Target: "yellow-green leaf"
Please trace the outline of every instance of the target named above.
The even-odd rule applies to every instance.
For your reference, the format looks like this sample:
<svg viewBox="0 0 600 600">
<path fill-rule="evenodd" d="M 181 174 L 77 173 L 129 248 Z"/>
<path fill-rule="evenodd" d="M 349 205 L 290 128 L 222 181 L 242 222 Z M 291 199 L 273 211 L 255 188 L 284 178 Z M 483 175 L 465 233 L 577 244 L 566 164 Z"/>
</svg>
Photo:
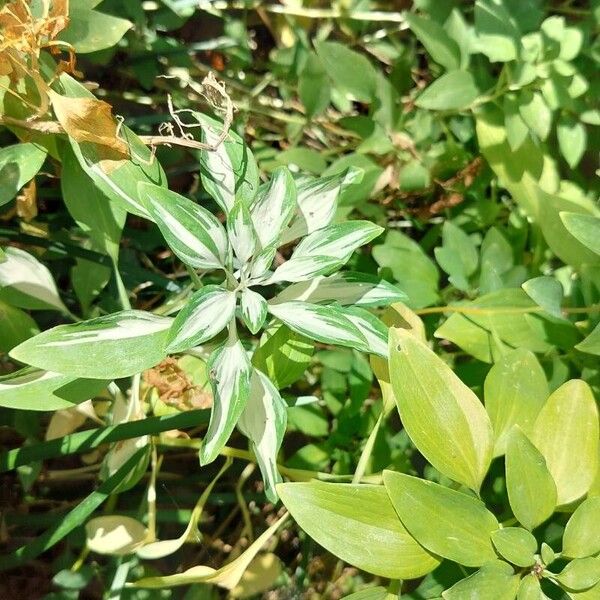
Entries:
<svg viewBox="0 0 600 600">
<path fill-rule="evenodd" d="M 567 523 L 563 537 L 563 544 L 562 555 L 573 558 L 582 558 L 600 553 L 600 496 L 595 496 L 588 498 L 579 505 Z"/>
</svg>

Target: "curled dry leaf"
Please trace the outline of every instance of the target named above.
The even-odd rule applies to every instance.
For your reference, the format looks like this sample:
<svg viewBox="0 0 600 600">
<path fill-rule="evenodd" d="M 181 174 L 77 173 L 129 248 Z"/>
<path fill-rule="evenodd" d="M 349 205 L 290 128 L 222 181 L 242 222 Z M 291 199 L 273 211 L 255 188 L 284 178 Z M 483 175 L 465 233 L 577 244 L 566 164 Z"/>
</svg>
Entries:
<svg viewBox="0 0 600 600">
<path fill-rule="evenodd" d="M 37 188 L 34 178 L 28 184 L 23 187 L 16 199 L 16 208 L 18 216 L 27 221 L 34 219 L 38 215 L 37 198 Z"/>
</svg>

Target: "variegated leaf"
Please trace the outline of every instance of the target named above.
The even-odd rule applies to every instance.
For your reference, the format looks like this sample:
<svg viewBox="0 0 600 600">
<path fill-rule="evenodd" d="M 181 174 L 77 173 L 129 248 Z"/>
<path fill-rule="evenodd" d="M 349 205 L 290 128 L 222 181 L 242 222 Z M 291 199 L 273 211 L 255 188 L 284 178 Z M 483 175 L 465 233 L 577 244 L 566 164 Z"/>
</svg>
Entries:
<svg viewBox="0 0 600 600">
<path fill-rule="evenodd" d="M 319 256 L 307 256 L 297 257 L 293 256 L 287 261 L 278 267 L 272 275 L 262 281 L 257 281 L 262 285 L 269 285 L 275 283 L 286 281 L 293 282 L 309 280 L 315 277 L 335 271 L 343 266 L 343 262 L 334 257 L 321 255 Z"/>
<path fill-rule="evenodd" d="M 149 183 L 140 183 L 139 188 L 139 193 L 148 211 L 159 227 L 168 244 L 178 257 L 185 263 L 195 268 L 206 269 L 215 269 L 222 268 L 225 264 L 227 253 L 227 236 L 223 227 L 216 217 L 204 208 L 184 197 L 170 190 Z"/>
<path fill-rule="evenodd" d="M 287 422 L 287 406 L 277 390 L 266 375 L 255 369 L 252 376 L 249 399 L 245 409 L 238 422 L 238 428 L 250 439 L 252 448 L 256 456 L 265 486 L 265 493 L 271 502 L 277 502 L 277 493 L 275 487 L 282 480 L 277 468 L 277 455 L 283 439 Z"/>
<path fill-rule="evenodd" d="M 375 276 L 360 273 L 346 272 L 340 272 L 328 277 L 318 277 L 308 281 L 299 282 L 287 287 L 272 299 L 269 303 L 273 305 L 296 300 L 314 303 L 329 302 L 336 302 L 342 305 L 371 306 L 385 306 L 392 303 L 407 300 L 406 294 L 401 290 L 392 284 Z"/>
<path fill-rule="evenodd" d="M 234 132 L 230 128 L 224 141 L 219 143 L 220 136 L 223 129 L 223 124 L 201 113 L 194 112 L 194 116 L 202 125 L 202 136 L 204 142 L 216 146 L 216 150 L 209 150 L 201 151 L 199 155 L 201 168 L 201 176 L 203 187 L 221 207 L 226 214 L 231 211 L 237 198 L 242 201 L 249 207 L 257 191 L 259 180 L 256 162 L 251 152 L 243 140 Z"/>
<path fill-rule="evenodd" d="M 291 174 L 287 168 L 281 167 L 273 173 L 270 181 L 264 189 L 260 189 L 251 209 L 251 215 L 255 230 L 262 249 L 277 242 L 282 231 L 288 224 L 292 217 L 296 208 L 296 186 Z"/>
<path fill-rule="evenodd" d="M 39 334 L 27 340 L 12 350 L 9 354 L 16 360 L 45 370 L 68 374 L 75 377 L 110 380 L 129 376 L 140 372 L 157 364 L 166 356 L 165 343 L 172 319 L 141 311 L 127 310 L 74 324 L 60 325 Z"/>
<path fill-rule="evenodd" d="M 247 262 L 253 254 L 255 250 L 257 241 L 249 211 L 244 203 L 238 200 L 234 205 L 228 216 L 227 223 L 227 230 L 230 243 L 236 256 L 242 264 Z"/>
<path fill-rule="evenodd" d="M 375 315 L 364 309 L 356 307 L 343 308 L 343 313 L 356 327 L 367 341 L 367 346 L 366 351 L 386 358 L 389 354 L 388 345 L 388 328 Z"/>
<path fill-rule="evenodd" d="M 253 369 L 245 350 L 237 337 L 231 337 L 212 354 L 207 364 L 213 391 L 214 401 L 212 409 L 210 422 L 200 450 L 200 465 L 206 465 L 214 460 L 226 443 L 247 403 L 250 392 L 250 380 Z"/>
<path fill-rule="evenodd" d="M 244 289 L 241 294 L 241 312 L 243 320 L 246 326 L 250 330 L 252 334 L 256 334 L 264 324 L 267 314 L 267 301 L 259 294 L 250 289 Z"/>
<path fill-rule="evenodd" d="M 265 279 L 267 279 L 270 273 L 270 268 L 277 252 L 277 245 L 274 243 L 263 249 L 254 256 L 250 270 L 250 279 L 255 283 L 259 283 Z"/>
<path fill-rule="evenodd" d="M 68 311 L 60 298 L 55 282 L 48 268 L 29 253 L 16 247 L 5 247 L 5 259 L 0 264 L 0 298 L 6 300 L 12 305 L 27 309 L 54 309 L 64 312 Z"/>
<path fill-rule="evenodd" d="M 334 306 L 317 305 L 301 302 L 288 302 L 269 307 L 269 312 L 284 323 L 291 329 L 305 336 L 323 343 L 352 347 L 363 350 L 367 348 L 367 342 L 357 327 L 343 313 L 340 309 Z"/>
<path fill-rule="evenodd" d="M 167 344 L 167 351 L 171 353 L 180 352 L 203 343 L 211 339 L 225 328 L 235 315 L 236 293 L 215 285 L 208 285 L 195 292 L 177 316 L 170 329 Z"/>
<path fill-rule="evenodd" d="M 296 181 L 298 209 L 289 226 L 283 233 L 281 237 L 281 244 L 286 244 L 298 238 L 309 234 L 330 224 L 334 217 L 337 207 L 338 198 L 343 188 L 356 179 L 358 172 L 354 169 L 350 169 L 343 174 L 315 179 L 307 179 Z"/>
</svg>

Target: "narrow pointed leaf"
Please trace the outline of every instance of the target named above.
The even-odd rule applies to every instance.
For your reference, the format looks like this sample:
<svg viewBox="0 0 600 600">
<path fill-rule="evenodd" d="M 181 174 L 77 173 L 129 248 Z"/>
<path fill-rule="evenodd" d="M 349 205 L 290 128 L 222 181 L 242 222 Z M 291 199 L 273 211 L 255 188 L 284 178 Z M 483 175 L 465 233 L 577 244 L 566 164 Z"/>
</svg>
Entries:
<svg viewBox="0 0 600 600">
<path fill-rule="evenodd" d="M 134 310 L 127 310 L 70 325 L 60 325 L 43 332 L 24 342 L 12 350 L 10 354 L 13 358 L 22 362 L 45 370 L 68 374 L 77 377 L 109 380 L 130 376 L 156 365 L 166 356 L 165 343 L 172 319 Z"/>
<path fill-rule="evenodd" d="M 183 351 L 206 342 L 223 330 L 234 317 L 236 302 L 236 293 L 215 285 L 208 285 L 194 293 L 175 319 L 169 332 L 167 347 L 167 351 L 171 353 Z"/>
<path fill-rule="evenodd" d="M 566 229 L 580 242 L 595 253 L 600 255 L 600 217 L 587 214 L 581 214 L 570 212 L 561 212 L 560 217 Z"/>
<path fill-rule="evenodd" d="M 388 328 L 373 314 L 362 308 L 354 307 L 343 308 L 343 313 L 361 333 L 367 342 L 365 351 L 383 357 L 388 357 Z"/>
<path fill-rule="evenodd" d="M 282 443 L 287 423 L 287 406 L 277 390 L 266 375 L 255 369 L 250 384 L 250 392 L 247 404 L 238 422 L 238 427 L 250 440 L 252 449 L 257 459 L 265 486 L 265 492 L 270 502 L 276 502 L 278 498 L 275 485 L 281 482 L 281 477 L 277 468 L 277 455 Z"/>
<path fill-rule="evenodd" d="M 493 435 L 491 423 L 482 404 L 472 391 L 452 372 L 450 368 L 425 345 L 417 340 L 411 333 L 401 329 L 391 329 L 390 334 L 390 368 L 391 382 L 401 419 L 408 434 L 417 448 L 434 467 L 449 477 L 474 489 L 478 490 L 491 462 L 493 445 Z"/>
<path fill-rule="evenodd" d="M 266 320 L 268 307 L 267 302 L 261 295 L 248 288 L 242 291 L 240 307 L 244 322 L 252 334 L 256 334 L 261 328 Z"/>
<path fill-rule="evenodd" d="M 530 531 L 550 517 L 553 513 L 557 502 L 557 495 L 556 486 L 543 456 L 521 430 L 515 425 L 507 437 L 506 460 L 506 484 L 510 505 L 515 516 L 520 523 Z"/>
<path fill-rule="evenodd" d="M 489 535 L 500 527 L 493 514 L 487 510 L 481 501 L 462 492 L 452 490 L 441 485 L 404 474 L 384 470 L 384 484 L 393 505 L 402 522 L 412 536 L 430 552 L 469 567 L 476 567 L 497 558 Z"/>
<path fill-rule="evenodd" d="M 210 212 L 184 197 L 167 189 L 143 182 L 139 187 L 139 192 L 146 208 L 156 222 L 171 249 L 185 263 L 195 268 L 208 269 L 215 269 L 222 268 L 225 263 L 227 252 L 227 237 L 224 229 L 220 222 Z"/>
<path fill-rule="evenodd" d="M 248 401 L 252 368 L 246 352 L 238 339 L 230 339 L 211 355 L 208 364 L 214 399 L 210 422 L 200 450 L 200 461 L 202 465 L 206 465 L 215 459 L 229 438 Z"/>
<path fill-rule="evenodd" d="M 335 257 L 329 256 L 308 256 L 296 257 L 292 256 L 289 260 L 279 266 L 271 276 L 262 283 L 265 285 L 287 281 L 288 282 L 295 282 L 309 280 L 321 275 L 328 274 L 339 269 L 343 266 L 343 261 Z"/>
<path fill-rule="evenodd" d="M 563 537 L 563 542 L 562 555 L 572 558 L 582 558 L 600 553 L 600 496 L 594 496 L 586 499 L 579 505 L 567 523 Z"/>
<path fill-rule="evenodd" d="M 383 486 L 328 483 L 313 481 L 306 483 L 286 483 L 278 486 L 278 491 L 283 503 L 303 530 L 321 545 L 341 559 L 363 570 L 383 577 L 409 579 L 421 576 L 431 571 L 439 564 L 439 560 L 420 545 L 407 531 L 396 514 Z"/>
<path fill-rule="evenodd" d="M 230 243 L 237 258 L 243 263 L 247 262 L 254 252 L 256 248 L 257 240 L 248 208 L 242 201 L 238 200 L 235 203 L 228 216 L 227 223 L 227 230 Z"/>
<path fill-rule="evenodd" d="M 599 440 L 600 434 L 598 408 L 590 387 L 583 380 L 572 380 L 565 383 L 552 394 L 538 415 L 533 429 L 532 440 L 545 458 L 550 472 L 556 484 L 559 505 L 567 504 L 581 498 L 589 489 L 598 470 Z"/>
</svg>

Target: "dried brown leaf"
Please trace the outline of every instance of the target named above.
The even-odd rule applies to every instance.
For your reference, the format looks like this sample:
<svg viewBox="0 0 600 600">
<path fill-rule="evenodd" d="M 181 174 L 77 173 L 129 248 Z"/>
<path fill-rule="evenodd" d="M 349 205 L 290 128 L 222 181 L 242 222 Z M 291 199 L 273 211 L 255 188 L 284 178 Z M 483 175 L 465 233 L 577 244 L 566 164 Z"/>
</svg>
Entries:
<svg viewBox="0 0 600 600">
<path fill-rule="evenodd" d="M 24 186 L 16 199 L 16 208 L 18 216 L 27 221 L 34 219 L 38 215 L 37 198 L 37 191 L 35 179 L 32 179 L 29 183 Z"/>
</svg>

